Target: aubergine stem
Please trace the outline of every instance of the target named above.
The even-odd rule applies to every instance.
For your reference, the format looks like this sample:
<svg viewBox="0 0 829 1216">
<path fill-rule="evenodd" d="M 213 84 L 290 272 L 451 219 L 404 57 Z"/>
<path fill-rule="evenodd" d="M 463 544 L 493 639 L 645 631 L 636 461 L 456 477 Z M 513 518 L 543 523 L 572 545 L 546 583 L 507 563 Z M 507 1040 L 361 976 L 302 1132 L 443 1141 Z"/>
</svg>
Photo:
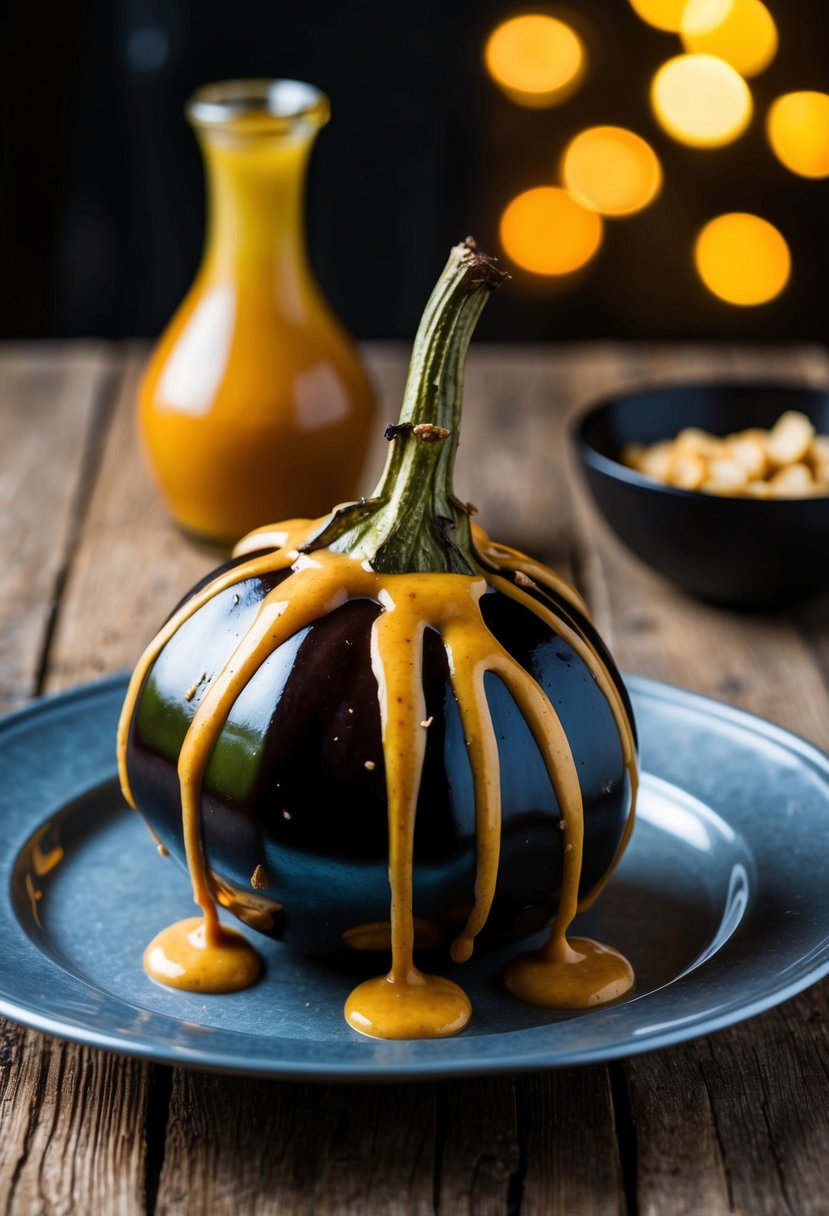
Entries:
<svg viewBox="0 0 829 1216">
<path fill-rule="evenodd" d="M 399 422 L 385 431 L 391 445 L 383 474 L 371 499 L 338 507 L 303 549 L 329 548 L 369 563 L 372 568 L 383 573 L 454 573 L 471 575 L 480 571 L 471 536 L 469 511 L 453 494 L 453 469 L 458 444 L 462 402 L 464 362 L 472 333 L 489 294 L 507 277 L 493 258 L 479 252 L 472 237 L 451 250 L 449 260 L 428 302 L 415 339 Z"/>
</svg>

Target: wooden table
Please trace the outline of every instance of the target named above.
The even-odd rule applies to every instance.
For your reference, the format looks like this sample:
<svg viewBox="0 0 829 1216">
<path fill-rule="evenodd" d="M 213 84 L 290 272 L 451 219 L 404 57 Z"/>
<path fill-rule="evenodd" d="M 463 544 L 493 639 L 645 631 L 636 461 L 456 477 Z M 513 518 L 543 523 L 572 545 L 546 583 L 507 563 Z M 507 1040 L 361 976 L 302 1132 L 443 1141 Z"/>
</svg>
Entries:
<svg viewBox="0 0 829 1216">
<path fill-rule="evenodd" d="M 249 1213 L 460 1213 L 766 1214 L 829 1212 L 829 986 L 824 984 L 749 1022 L 690 1044 L 606 1066 L 439 1084 L 380 1087 L 318 1087 L 212 1076 L 122 1059 L 0 1022 L 0 1208 L 16 1214 Z M 818 350 L 590 345 L 548 348 L 476 347 L 470 361 L 458 491 L 484 506 L 482 518 L 494 534 L 546 558 L 580 584 L 621 666 L 744 706 L 829 747 L 829 615 L 825 598 L 791 613 L 739 616 L 688 600 L 626 555 L 602 527 L 574 484 L 564 437 L 564 418 L 581 402 L 621 384 L 720 375 L 771 375 L 829 384 L 829 356 Z M 0 708 L 132 665 L 165 612 L 215 560 L 190 545 L 167 521 L 145 473 L 134 431 L 132 403 L 144 349 L 88 344 L 11 347 L 0 352 L 0 493 L 4 591 L 0 599 Z M 406 360 L 400 348 L 377 345 L 368 352 L 383 398 L 383 419 L 395 418 Z"/>
</svg>

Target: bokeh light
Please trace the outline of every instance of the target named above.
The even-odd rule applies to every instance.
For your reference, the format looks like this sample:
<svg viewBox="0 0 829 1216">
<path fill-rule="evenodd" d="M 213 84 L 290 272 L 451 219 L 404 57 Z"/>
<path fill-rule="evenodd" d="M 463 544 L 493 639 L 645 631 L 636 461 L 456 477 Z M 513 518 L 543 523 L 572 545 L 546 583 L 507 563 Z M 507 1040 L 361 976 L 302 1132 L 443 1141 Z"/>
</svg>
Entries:
<svg viewBox="0 0 829 1216">
<path fill-rule="evenodd" d="M 740 74 L 722 59 L 706 54 L 684 54 L 669 60 L 658 69 L 651 84 L 651 104 L 658 120 L 666 131 L 679 142 L 698 147 L 716 147 L 733 141 L 744 131 L 751 118 L 753 106 L 750 90 Z"/>
<path fill-rule="evenodd" d="M 714 218 L 702 228 L 695 243 L 694 258 L 699 275 L 710 292 L 732 305 L 749 306 L 763 304 L 779 295 L 790 277 L 791 258 L 788 246 L 783 236 L 772 224 L 758 216 L 746 213 L 729 213 Z"/>
<path fill-rule="evenodd" d="M 567 190 L 557 187 L 537 187 L 519 194 L 508 204 L 501 218 L 499 232 L 502 245 L 508 257 L 519 266 L 538 275 L 556 276 L 567 275 L 586 265 L 599 249 L 603 231 L 602 220 L 596 212 L 582 206 Z"/>
<path fill-rule="evenodd" d="M 767 67 L 775 56 L 778 45 L 777 29 L 772 15 L 761 0 L 689 0 L 682 15 L 681 28 L 682 41 L 687 51 L 706 53 L 723 58 L 745 77 L 757 75 Z"/>
<path fill-rule="evenodd" d="M 580 132 L 566 148 L 561 161 L 562 180 L 578 201 L 605 215 L 622 216 L 638 211 L 652 201 L 661 187 L 662 173 L 658 158 L 648 143 L 634 132 L 616 126 L 599 126 Z"/>
<path fill-rule="evenodd" d="M 674 33 L 679 32 L 683 13 L 687 0 L 630 0 L 631 6 L 640 18 L 649 24 L 661 30 Z"/>
<path fill-rule="evenodd" d="M 786 168 L 799 175 L 810 178 L 829 177 L 829 95 L 811 90 L 786 94 L 778 98 L 770 108 L 767 120 L 767 135 L 774 153 Z"/>
<path fill-rule="evenodd" d="M 559 103 L 571 94 L 582 78 L 586 65 L 586 51 L 580 36 L 565 22 L 544 14 L 525 14 L 506 21 L 497 27 L 489 37 L 485 50 L 485 62 L 490 75 L 511 100 L 526 107 L 541 108 Z"/>
</svg>

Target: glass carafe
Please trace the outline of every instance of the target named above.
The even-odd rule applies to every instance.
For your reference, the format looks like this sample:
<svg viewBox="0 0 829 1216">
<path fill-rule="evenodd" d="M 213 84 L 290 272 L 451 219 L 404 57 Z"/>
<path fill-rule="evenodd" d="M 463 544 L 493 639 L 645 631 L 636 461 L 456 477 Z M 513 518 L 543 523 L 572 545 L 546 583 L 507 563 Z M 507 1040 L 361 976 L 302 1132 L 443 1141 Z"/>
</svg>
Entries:
<svg viewBox="0 0 829 1216">
<path fill-rule="evenodd" d="M 228 543 L 256 526 L 284 518 L 321 515 L 334 504 L 356 497 L 373 411 L 373 394 L 353 344 L 324 298 L 307 260 L 304 229 L 304 189 L 307 163 L 315 137 L 329 117 L 329 101 L 317 88 L 295 81 L 246 80 L 205 86 L 190 99 L 186 113 L 200 144 L 206 170 L 208 223 L 204 254 L 194 282 L 153 353 L 139 391 L 139 422 L 159 487 L 176 522 L 197 536 Z"/>
</svg>

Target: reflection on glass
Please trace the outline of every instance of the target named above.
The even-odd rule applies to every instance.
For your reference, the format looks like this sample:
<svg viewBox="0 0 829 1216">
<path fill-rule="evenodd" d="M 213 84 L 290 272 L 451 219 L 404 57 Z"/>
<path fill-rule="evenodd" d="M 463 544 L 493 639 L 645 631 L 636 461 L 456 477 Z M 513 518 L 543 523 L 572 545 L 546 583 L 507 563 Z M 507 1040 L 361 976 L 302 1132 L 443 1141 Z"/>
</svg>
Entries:
<svg viewBox="0 0 829 1216">
<path fill-rule="evenodd" d="M 216 284 L 204 294 L 189 317 L 162 371 L 159 386 L 160 408 L 197 416 L 208 413 L 225 375 L 234 331 L 235 293 L 232 283 Z"/>
</svg>

